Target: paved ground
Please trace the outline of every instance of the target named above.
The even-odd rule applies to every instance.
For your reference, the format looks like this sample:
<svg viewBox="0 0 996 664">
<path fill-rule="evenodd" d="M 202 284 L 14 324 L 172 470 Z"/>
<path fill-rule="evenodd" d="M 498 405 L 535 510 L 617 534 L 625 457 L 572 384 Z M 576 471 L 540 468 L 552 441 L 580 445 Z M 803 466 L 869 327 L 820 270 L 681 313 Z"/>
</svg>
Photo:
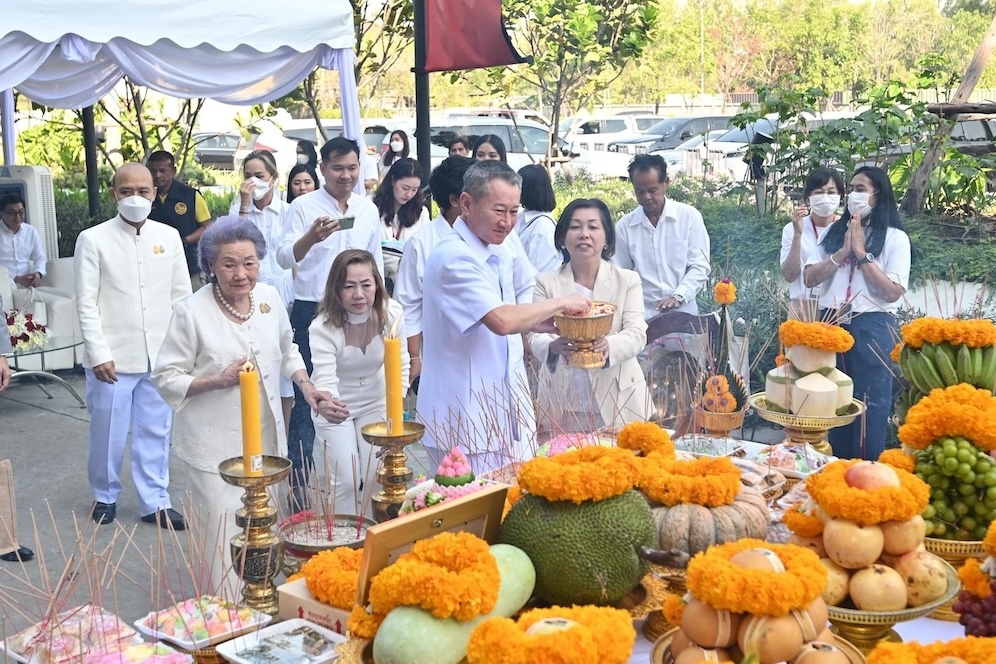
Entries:
<svg viewBox="0 0 996 664">
<path fill-rule="evenodd" d="M 176 571 L 186 569 L 183 556 L 189 556 L 190 547 L 186 533 L 170 535 L 155 525 L 140 522 L 136 495 L 127 469 L 123 478 L 124 489 L 118 503 L 117 524 L 98 527 L 87 517 L 92 503 L 87 484 L 86 461 L 88 414 L 64 389 L 56 385 L 47 386 L 51 399 L 29 381 L 17 382 L 0 397 L 0 458 L 10 458 L 13 466 L 20 542 L 36 551 L 35 559 L 23 564 L 0 561 L 0 639 L 44 614 L 54 590 L 62 583 L 60 602 L 67 608 L 87 601 L 92 597 L 130 621 L 171 603 L 167 598 L 170 593 L 192 595 L 189 577 Z M 59 372 L 82 396 L 85 384 L 81 370 Z M 185 477 L 173 472 L 170 490 L 175 502 L 186 491 Z M 744 435 L 769 442 L 780 437 L 772 429 L 759 428 L 752 433 L 748 427 Z"/>
</svg>

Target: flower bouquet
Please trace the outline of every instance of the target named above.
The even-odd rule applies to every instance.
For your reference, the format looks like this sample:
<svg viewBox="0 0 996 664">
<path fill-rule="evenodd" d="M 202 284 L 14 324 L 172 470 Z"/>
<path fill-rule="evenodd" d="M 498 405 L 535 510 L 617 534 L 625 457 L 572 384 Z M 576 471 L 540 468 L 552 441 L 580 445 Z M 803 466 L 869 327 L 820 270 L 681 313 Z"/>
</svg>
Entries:
<svg viewBox="0 0 996 664">
<path fill-rule="evenodd" d="M 723 438 L 729 437 L 731 431 L 742 426 L 746 411 L 748 392 L 743 378 L 730 367 L 730 341 L 731 331 L 727 307 L 736 300 L 736 287 L 728 277 L 718 282 L 714 288 L 714 298 L 721 307 L 718 339 L 715 344 L 714 360 L 703 378 L 699 399 L 695 407 L 695 430 L 704 429 L 708 435 Z"/>
<path fill-rule="evenodd" d="M 11 344 L 15 351 L 29 351 L 43 348 L 49 339 L 49 334 L 46 326 L 35 321 L 33 315 L 16 309 L 12 309 L 6 313 L 6 322 Z"/>
</svg>

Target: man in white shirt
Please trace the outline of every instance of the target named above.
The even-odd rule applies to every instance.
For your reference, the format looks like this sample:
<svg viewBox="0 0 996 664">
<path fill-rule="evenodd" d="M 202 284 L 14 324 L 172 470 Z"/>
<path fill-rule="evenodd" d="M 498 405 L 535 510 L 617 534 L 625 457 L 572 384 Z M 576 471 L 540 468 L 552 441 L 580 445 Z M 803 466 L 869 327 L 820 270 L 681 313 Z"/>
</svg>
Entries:
<svg viewBox="0 0 996 664">
<path fill-rule="evenodd" d="M 665 160 L 658 155 L 643 154 L 635 157 L 629 167 L 629 173 L 639 207 L 619 220 L 616 226 L 616 249 L 612 262 L 624 268 L 635 270 L 642 277 L 646 318 L 650 319 L 662 311 L 675 309 L 697 315 L 696 295 L 705 286 L 711 271 L 709 238 L 701 215 L 694 207 L 665 198 L 669 183 Z"/>
<path fill-rule="evenodd" d="M 353 191 L 361 175 L 360 149 L 355 141 L 338 136 L 325 143 L 321 150 L 320 169 L 325 182 L 321 189 L 296 197 L 288 208 L 284 223 L 284 239 L 277 254 L 277 261 L 282 268 L 295 270 L 293 304 L 290 317 L 296 343 L 310 375 L 312 368 L 308 329 L 323 295 L 331 266 L 337 255 L 345 249 L 363 249 L 372 253 L 381 275 L 383 271 L 378 210 L 371 200 Z M 305 484 L 311 463 L 315 433 L 309 406 L 295 385 L 295 403 L 291 413 L 288 442 L 288 455 L 293 464 L 292 484 L 299 507 L 304 507 L 304 495 L 301 489 Z"/>
<path fill-rule="evenodd" d="M 89 433 L 88 476 L 94 500 L 92 519 L 99 524 L 114 522 L 126 441 L 130 430 L 132 476 L 139 496 L 141 520 L 177 530 L 185 529 L 184 518 L 172 508 L 169 493 L 169 447 L 172 411 L 151 383 L 151 371 L 166 334 L 173 308 L 192 292 L 183 245 L 177 230 L 148 218 L 156 192 L 150 170 L 141 164 L 124 164 L 115 175 L 111 191 L 117 203 L 118 216 L 81 232 L 75 248 L 75 272 L 77 307 L 83 339 L 87 405 L 91 418 Z"/>
<path fill-rule="evenodd" d="M 535 425 L 525 368 L 521 333 L 535 329 L 551 329 L 550 319 L 558 313 L 585 313 L 592 303 L 580 294 L 531 303 L 533 279 L 515 284 L 514 252 L 503 242 L 513 233 L 518 212 L 521 178 L 502 161 L 480 161 L 466 170 L 460 201 L 461 215 L 434 248 L 425 267 L 423 307 L 424 358 L 418 412 L 427 427 L 424 442 L 434 467 L 452 446 L 465 446 L 474 471 L 480 473 L 529 457 Z"/>
<path fill-rule="evenodd" d="M 25 223 L 26 211 L 24 199 L 18 193 L 10 193 L 0 197 L 0 219 L 3 223 L 0 227 L 0 266 L 5 267 L 12 282 L 12 288 L 26 288 L 39 286 L 45 273 L 46 263 L 46 256 L 40 235 L 34 227 Z"/>
</svg>

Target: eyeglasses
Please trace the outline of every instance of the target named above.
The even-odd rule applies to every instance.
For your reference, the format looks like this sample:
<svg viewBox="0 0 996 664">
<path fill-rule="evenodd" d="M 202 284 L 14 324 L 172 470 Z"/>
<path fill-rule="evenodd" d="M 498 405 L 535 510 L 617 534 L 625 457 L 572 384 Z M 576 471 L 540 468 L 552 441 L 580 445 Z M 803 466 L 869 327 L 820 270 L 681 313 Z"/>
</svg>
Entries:
<svg viewBox="0 0 996 664">
<path fill-rule="evenodd" d="M 27 215 L 25 209 L 15 209 L 13 210 L 4 210 L 0 212 L 6 216 L 23 218 Z"/>
</svg>

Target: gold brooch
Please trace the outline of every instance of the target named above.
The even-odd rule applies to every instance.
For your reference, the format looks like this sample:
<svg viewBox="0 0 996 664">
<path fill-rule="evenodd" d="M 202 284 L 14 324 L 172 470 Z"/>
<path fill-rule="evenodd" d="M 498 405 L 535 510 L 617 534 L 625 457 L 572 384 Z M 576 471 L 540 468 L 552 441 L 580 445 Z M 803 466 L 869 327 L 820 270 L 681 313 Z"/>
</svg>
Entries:
<svg viewBox="0 0 996 664">
<path fill-rule="evenodd" d="M 264 302 L 260 305 L 259 309 L 262 314 L 265 314 L 270 312 L 271 308 L 268 304 Z"/>
<path fill-rule="evenodd" d="M 165 248 L 161 245 L 157 245 L 153 246 L 153 253 L 156 254 L 163 254 L 166 252 Z"/>
</svg>

